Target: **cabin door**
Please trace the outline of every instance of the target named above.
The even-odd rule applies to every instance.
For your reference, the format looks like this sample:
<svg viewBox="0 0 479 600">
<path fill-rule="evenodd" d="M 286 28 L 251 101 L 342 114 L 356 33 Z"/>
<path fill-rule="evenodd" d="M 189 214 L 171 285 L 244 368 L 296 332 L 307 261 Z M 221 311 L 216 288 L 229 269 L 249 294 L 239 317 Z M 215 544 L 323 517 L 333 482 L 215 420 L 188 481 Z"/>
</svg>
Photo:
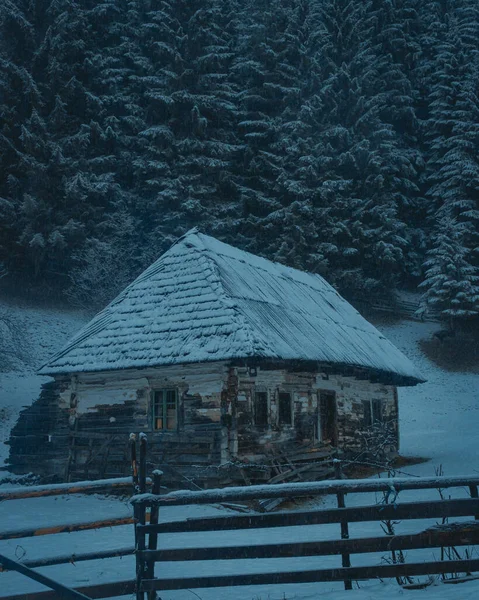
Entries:
<svg viewBox="0 0 479 600">
<path fill-rule="evenodd" d="M 335 392 L 331 391 L 322 391 L 319 393 L 318 404 L 318 431 L 319 433 L 318 440 L 324 443 L 329 443 L 335 447 L 337 444 L 337 421 L 336 398 Z"/>
</svg>

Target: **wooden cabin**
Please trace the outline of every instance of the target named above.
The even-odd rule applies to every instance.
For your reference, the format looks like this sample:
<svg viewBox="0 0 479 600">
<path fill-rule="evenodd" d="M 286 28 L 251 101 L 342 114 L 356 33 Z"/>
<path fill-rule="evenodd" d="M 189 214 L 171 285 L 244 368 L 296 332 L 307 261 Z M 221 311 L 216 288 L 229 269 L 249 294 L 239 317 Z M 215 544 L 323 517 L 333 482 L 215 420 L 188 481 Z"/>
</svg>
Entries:
<svg viewBox="0 0 479 600">
<path fill-rule="evenodd" d="M 380 435 L 384 452 L 394 455 L 399 447 L 397 386 L 415 385 L 424 380 L 414 365 L 320 276 L 296 270 L 237 249 L 193 230 L 184 236 L 119 295 L 39 371 L 54 378 L 34 404 L 23 412 L 11 436 L 10 468 L 17 473 L 32 471 L 68 480 L 123 475 L 129 472 L 128 433 L 144 431 L 148 434 L 151 463 L 186 477 L 216 482 L 230 480 L 232 471 L 257 480 L 269 456 L 290 451 L 319 452 L 324 445 L 358 455 Z"/>
</svg>

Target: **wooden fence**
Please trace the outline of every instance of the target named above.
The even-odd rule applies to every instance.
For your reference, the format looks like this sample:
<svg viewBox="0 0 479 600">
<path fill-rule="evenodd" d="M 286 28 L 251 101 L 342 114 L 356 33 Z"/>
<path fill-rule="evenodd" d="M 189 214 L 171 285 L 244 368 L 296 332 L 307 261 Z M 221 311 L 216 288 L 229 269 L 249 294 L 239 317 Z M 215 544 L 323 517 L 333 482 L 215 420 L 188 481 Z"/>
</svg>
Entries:
<svg viewBox="0 0 479 600">
<path fill-rule="evenodd" d="M 137 600 L 154 599 L 156 591 L 213 587 L 343 581 L 346 589 L 352 589 L 352 581 L 379 578 L 395 578 L 448 573 L 463 573 L 468 575 L 479 570 L 479 559 L 461 557 L 448 561 L 403 562 L 397 553 L 403 550 L 471 546 L 479 543 L 479 524 L 476 520 L 436 526 L 413 534 L 355 538 L 349 539 L 349 523 L 377 521 L 381 523 L 406 519 L 468 517 L 479 518 L 478 477 L 435 477 L 431 478 L 402 478 L 358 480 L 342 480 L 229 488 L 194 492 L 184 491 L 161 495 L 155 493 L 138 495 L 132 499 L 136 524 Z M 231 545 L 205 548 L 201 546 L 185 549 L 158 549 L 158 537 L 164 534 L 191 532 L 203 532 L 315 525 L 337 523 L 340 527 L 340 539 L 302 542 L 260 544 L 251 546 Z M 322 556 L 341 555 L 342 567 L 297 571 L 281 571 L 249 574 L 217 575 L 195 577 L 155 578 L 155 563 L 167 561 L 197 561 Z M 337 508 L 281 512 L 269 514 L 248 514 L 190 519 L 166 523 L 158 523 L 160 507 L 259 500 L 274 498 L 292 499 L 334 494 L 337 499 Z M 398 503 L 397 494 L 403 490 L 445 489 L 465 486 L 469 492 L 469 498 Z M 355 507 L 346 507 L 346 493 L 380 492 L 384 494 L 384 503 Z M 355 567 L 351 565 L 351 555 L 386 552 L 393 558 L 391 564 L 373 564 Z M 160 486 L 160 473 L 155 474 L 154 487 Z M 150 509 L 150 522 L 146 523 L 147 510 Z"/>
<path fill-rule="evenodd" d="M 14 570 L 51 588 L 53 591 L 0 596 L 1 600 L 38 600 L 106 598 L 136 593 L 137 600 L 154 600 L 156 591 L 216 587 L 343 581 L 346 589 L 352 589 L 352 581 L 377 578 L 394 578 L 451 573 L 470 575 L 479 570 L 479 559 L 461 556 L 455 549 L 454 560 L 415 562 L 404 562 L 399 553 L 405 550 L 470 546 L 479 544 L 479 476 L 461 477 L 405 478 L 341 480 L 339 462 L 336 463 L 337 480 L 240 487 L 200 491 L 179 491 L 161 495 L 161 471 L 153 472 L 151 493 L 147 493 L 146 460 L 146 436 L 140 439 L 140 457 L 136 461 L 136 443 L 132 445 L 133 482 L 136 495 L 131 499 L 135 515 L 130 517 L 33 529 L 29 528 L 0 532 L 0 540 L 78 531 L 130 524 L 135 524 L 135 544 L 130 547 L 19 562 L 0 555 L 0 562 L 4 570 Z M 338 524 L 338 539 L 331 540 L 301 541 L 244 545 L 234 543 L 206 548 L 200 543 L 194 548 L 162 549 L 161 536 L 177 533 L 229 531 L 287 527 L 297 527 L 326 524 Z M 337 504 L 335 508 L 259 513 L 233 514 L 168 522 L 159 519 L 162 507 L 263 500 L 276 498 L 289 499 L 316 497 L 334 494 Z M 136 554 L 136 578 L 112 583 L 92 585 L 71 589 L 33 570 L 37 567 L 124 556 Z M 279 571 L 248 574 L 238 570 L 234 575 L 189 576 L 187 562 L 195 560 L 206 561 L 263 558 L 267 559 L 341 555 L 341 567 L 298 571 L 285 569 Z M 0 492 L 0 501 L 60 494 L 107 490 L 131 486 L 131 478 L 13 489 Z M 442 519 L 443 524 L 410 534 L 349 538 L 350 523 L 427 519 Z M 405 491 L 458 488 L 466 488 L 468 495 L 463 498 L 398 502 L 398 493 Z M 184 576 L 155 578 L 155 565 L 167 561 L 185 561 Z M 347 493 L 383 493 L 383 503 L 360 506 L 345 506 Z M 354 566 L 354 555 L 384 552 L 391 558 L 390 564 L 369 564 L 365 566 Z M 447 518 L 470 517 L 467 521 L 446 523 Z"/>
</svg>

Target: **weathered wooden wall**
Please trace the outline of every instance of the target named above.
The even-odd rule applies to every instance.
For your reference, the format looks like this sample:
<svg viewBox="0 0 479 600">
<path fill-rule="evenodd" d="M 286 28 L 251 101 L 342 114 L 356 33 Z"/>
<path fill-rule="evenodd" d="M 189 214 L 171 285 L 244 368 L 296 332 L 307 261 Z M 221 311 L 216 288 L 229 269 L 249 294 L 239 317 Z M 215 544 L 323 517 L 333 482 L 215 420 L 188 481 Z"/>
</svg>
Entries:
<svg viewBox="0 0 479 600">
<path fill-rule="evenodd" d="M 181 473 L 192 464 L 199 465 L 220 464 L 222 456 L 221 416 L 222 410 L 222 393 L 226 384 L 227 370 L 223 362 L 210 364 L 163 367 L 149 369 L 93 374 L 80 374 L 72 379 L 71 383 L 61 396 L 61 401 L 71 404 L 70 424 L 76 438 L 71 454 L 70 477 L 77 479 L 89 477 L 119 476 L 129 469 L 127 443 L 129 433 L 142 431 L 148 433 L 149 445 L 149 459 L 153 466 L 163 466 L 167 463 Z M 153 430 L 152 391 L 168 388 L 178 389 L 178 413 L 179 425 L 177 431 L 157 431 Z M 190 469 L 186 469 L 188 475 L 192 474 Z"/>
<path fill-rule="evenodd" d="M 357 452 L 362 450 L 364 425 L 364 408 L 363 401 L 380 400 L 384 419 L 390 424 L 395 441 L 389 450 L 391 454 L 398 451 L 398 432 L 397 425 L 398 415 L 396 387 L 350 376 L 336 375 L 329 375 L 319 372 L 292 372 L 285 369 L 255 369 L 256 374 L 252 376 L 248 368 L 238 368 L 238 400 L 236 414 L 238 433 L 238 450 L 240 454 L 261 454 L 268 445 L 282 443 L 288 441 L 309 439 L 321 441 L 318 411 L 318 399 L 321 391 L 335 392 L 336 397 L 338 446 L 348 452 Z M 259 391 L 265 391 L 268 395 L 269 426 L 267 428 L 255 426 L 254 403 L 254 394 Z M 292 395 L 293 407 L 292 426 L 280 426 L 278 416 L 278 401 L 280 392 L 288 392 Z"/>
<path fill-rule="evenodd" d="M 112 372 L 78 374 L 70 378 L 59 377 L 56 382 L 46 385 L 39 400 L 23 412 L 12 434 L 10 464 L 16 472 L 36 471 L 41 474 L 53 474 L 71 480 L 123 476 L 130 472 L 128 445 L 128 433 L 142 431 L 148 433 L 150 466 L 165 468 L 168 464 L 175 473 L 204 480 L 221 478 L 217 467 L 235 458 L 259 459 L 272 447 L 296 441 L 321 441 L 318 407 L 320 391 L 334 392 L 336 397 L 338 446 L 346 451 L 359 452 L 363 444 L 364 414 L 363 401 L 380 400 L 384 419 L 391 424 L 395 436 L 389 452 L 397 451 L 397 398 L 394 387 L 349 376 L 283 368 L 263 368 L 233 367 L 224 362 L 199 364 Z M 178 429 L 174 431 L 157 431 L 153 430 L 152 399 L 153 391 L 172 388 L 178 391 Z M 291 425 L 279 424 L 278 400 L 280 392 L 289 392 L 292 398 Z M 258 427 L 255 418 L 255 392 L 264 392 L 267 396 L 268 424 Z"/>
</svg>

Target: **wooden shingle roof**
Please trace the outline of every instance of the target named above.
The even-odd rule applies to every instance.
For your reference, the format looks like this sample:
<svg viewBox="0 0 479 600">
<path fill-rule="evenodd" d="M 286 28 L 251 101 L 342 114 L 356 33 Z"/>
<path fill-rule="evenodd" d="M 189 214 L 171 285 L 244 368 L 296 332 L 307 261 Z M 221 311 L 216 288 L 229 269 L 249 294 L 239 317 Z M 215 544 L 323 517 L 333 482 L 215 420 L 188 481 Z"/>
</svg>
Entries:
<svg viewBox="0 0 479 600">
<path fill-rule="evenodd" d="M 101 312 L 40 370 L 41 374 L 54 374 L 98 371 L 234 359 L 262 358 L 276 360 L 317 361 L 324 364 L 336 364 L 368 369 L 397 376 L 399 384 L 414 384 L 424 380 L 414 365 L 374 327 L 369 323 L 319 275 L 302 272 L 248 253 L 193 230 L 180 239 Z"/>
</svg>

